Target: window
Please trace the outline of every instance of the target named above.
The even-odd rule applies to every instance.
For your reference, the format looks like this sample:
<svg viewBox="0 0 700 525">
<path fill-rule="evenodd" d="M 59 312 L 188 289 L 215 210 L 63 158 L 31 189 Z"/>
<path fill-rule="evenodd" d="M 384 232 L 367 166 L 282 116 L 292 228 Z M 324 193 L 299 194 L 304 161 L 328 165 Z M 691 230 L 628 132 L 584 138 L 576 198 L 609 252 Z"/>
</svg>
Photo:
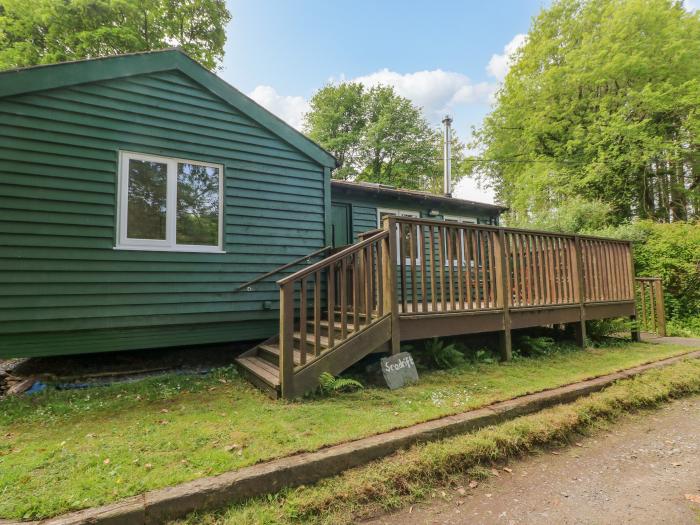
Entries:
<svg viewBox="0 0 700 525">
<path fill-rule="evenodd" d="M 464 230 L 460 229 L 450 231 L 450 235 L 445 236 L 444 254 L 445 260 L 445 266 L 449 265 L 449 254 L 452 254 L 452 263 L 454 267 L 458 264 L 460 259 L 459 255 L 461 255 L 462 265 L 470 264 L 473 267 L 473 261 L 467 261 L 468 254 L 471 250 L 465 250 L 465 245 L 467 241 Z M 450 222 L 456 222 L 464 224 L 478 224 L 477 218 L 470 217 L 452 216 L 444 215 L 443 220 Z M 448 250 L 448 242 L 450 245 Z"/>
<path fill-rule="evenodd" d="M 383 218 L 386 216 L 411 217 L 416 218 L 420 218 L 420 213 L 415 211 L 392 209 L 377 209 L 377 218 L 378 228 L 382 227 Z M 421 251 L 418 249 L 421 244 L 422 235 L 420 226 L 413 226 L 416 236 L 416 241 L 413 248 L 414 252 L 415 264 L 419 265 L 421 261 Z M 411 264 L 409 249 L 410 230 L 405 226 L 403 229 L 403 236 L 405 259 L 405 266 Z M 400 264 L 400 244 L 402 240 L 399 236 L 399 233 L 397 229 L 397 264 Z"/>
<path fill-rule="evenodd" d="M 222 184 L 223 166 L 202 162 L 123 152 L 120 155 L 118 224 L 119 228 L 117 249 L 128 249 L 217 252 L 222 251 Z"/>
</svg>

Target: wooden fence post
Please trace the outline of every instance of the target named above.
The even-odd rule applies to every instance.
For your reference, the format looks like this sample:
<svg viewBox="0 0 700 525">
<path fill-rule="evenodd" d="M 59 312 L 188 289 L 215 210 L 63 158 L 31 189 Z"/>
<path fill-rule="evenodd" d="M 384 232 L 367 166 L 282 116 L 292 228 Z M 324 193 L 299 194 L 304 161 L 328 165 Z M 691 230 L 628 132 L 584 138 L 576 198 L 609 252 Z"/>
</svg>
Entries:
<svg viewBox="0 0 700 525">
<path fill-rule="evenodd" d="M 383 219 L 382 227 L 389 233 L 384 242 L 384 248 L 382 251 L 383 259 L 382 263 L 384 311 L 386 313 L 391 313 L 391 355 L 396 354 L 400 352 L 400 338 L 399 317 L 397 295 L 396 267 L 397 253 L 396 220 L 395 217 L 388 216 Z"/>
<path fill-rule="evenodd" d="M 493 237 L 497 239 L 495 246 L 495 256 L 497 261 L 496 268 L 496 291 L 498 295 L 497 303 L 503 308 L 503 331 L 499 334 L 501 359 L 504 361 L 508 361 L 512 359 L 512 345 L 511 322 L 509 308 L 511 300 L 511 293 L 512 287 L 510 281 L 509 263 L 508 265 L 509 253 L 505 233 L 503 229 L 499 227 L 498 234 Z"/>
<path fill-rule="evenodd" d="M 294 324 L 294 281 L 281 285 L 280 290 L 280 336 L 279 340 L 280 354 L 279 368 L 281 393 L 282 397 L 288 399 L 294 397 L 293 386 L 293 370 Z"/>
<path fill-rule="evenodd" d="M 578 346 L 585 348 L 586 333 L 585 316 L 585 301 L 586 297 L 584 275 L 583 271 L 584 265 L 580 237 L 575 234 L 575 273 L 577 281 L 578 297 L 580 312 L 580 320 L 574 324 L 575 338 Z"/>
<path fill-rule="evenodd" d="M 631 340 L 635 342 L 641 342 L 641 334 L 638 323 L 638 319 L 636 303 L 636 284 L 634 272 L 632 245 L 631 240 L 628 244 L 628 248 L 626 256 L 627 260 L 627 264 L 628 278 L 631 284 L 632 295 L 632 299 L 634 302 L 634 314 L 630 318 L 632 323 L 631 336 Z M 644 300 L 644 290 L 642 287 L 642 300 Z"/>
<path fill-rule="evenodd" d="M 658 335 L 662 337 L 666 337 L 666 325 L 665 318 L 664 299 L 661 279 L 654 280 L 654 287 L 656 311 L 657 331 Z"/>
</svg>

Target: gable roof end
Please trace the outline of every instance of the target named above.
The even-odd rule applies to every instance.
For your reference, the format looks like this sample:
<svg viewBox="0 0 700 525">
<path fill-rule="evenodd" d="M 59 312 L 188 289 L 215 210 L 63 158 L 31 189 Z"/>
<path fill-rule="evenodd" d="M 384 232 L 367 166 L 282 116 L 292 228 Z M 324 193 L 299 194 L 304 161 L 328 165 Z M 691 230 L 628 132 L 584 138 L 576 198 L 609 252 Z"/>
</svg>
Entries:
<svg viewBox="0 0 700 525">
<path fill-rule="evenodd" d="M 192 79 L 252 119 L 320 164 L 331 169 L 336 167 L 336 159 L 320 146 L 191 58 L 178 48 L 165 50 L 121 55 L 30 67 L 0 72 L 0 98 L 9 96 L 119 78 L 171 70 L 178 70 Z"/>
</svg>

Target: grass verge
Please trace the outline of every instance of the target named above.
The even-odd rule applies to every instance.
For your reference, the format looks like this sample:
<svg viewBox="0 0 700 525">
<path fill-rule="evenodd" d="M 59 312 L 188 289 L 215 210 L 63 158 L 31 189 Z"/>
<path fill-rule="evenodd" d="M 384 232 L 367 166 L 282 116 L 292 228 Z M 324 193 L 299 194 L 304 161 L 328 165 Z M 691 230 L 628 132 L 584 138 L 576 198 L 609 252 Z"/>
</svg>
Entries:
<svg viewBox="0 0 700 525">
<path fill-rule="evenodd" d="M 172 375 L 126 384 L 76 391 L 48 391 L 43 393 L 0 401 L 0 518 L 44 518 L 77 509 L 101 505 L 150 490 L 232 470 L 277 457 L 347 441 L 482 406 L 490 403 L 588 378 L 690 351 L 688 347 L 639 343 L 584 350 L 565 347 L 544 357 L 518 359 L 506 364 L 484 363 L 422 374 L 418 384 L 396 391 L 370 387 L 360 392 L 291 403 L 270 400 L 227 368 L 205 377 Z"/>
<path fill-rule="evenodd" d="M 436 489 L 467 473 L 477 475 L 493 462 L 524 454 L 546 444 L 565 441 L 576 433 L 581 433 L 600 423 L 613 421 L 630 411 L 654 407 L 668 400 L 700 392 L 700 362 L 688 360 L 664 369 L 652 371 L 632 379 L 621 381 L 603 391 L 569 404 L 549 409 L 496 426 L 486 428 L 474 433 L 416 446 L 407 451 L 353 470 L 310 487 L 302 487 L 284 492 L 272 497 L 256 499 L 242 505 L 236 505 L 223 512 L 193 515 L 177 524 L 219 525 L 274 524 L 348 524 L 418 501 Z"/>
</svg>

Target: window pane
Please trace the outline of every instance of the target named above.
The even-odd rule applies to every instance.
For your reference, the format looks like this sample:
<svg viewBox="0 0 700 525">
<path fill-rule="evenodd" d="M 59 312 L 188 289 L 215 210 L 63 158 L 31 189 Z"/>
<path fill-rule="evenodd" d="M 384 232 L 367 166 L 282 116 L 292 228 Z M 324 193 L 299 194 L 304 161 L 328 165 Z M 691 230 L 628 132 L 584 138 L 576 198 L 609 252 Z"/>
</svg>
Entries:
<svg viewBox="0 0 700 525">
<path fill-rule="evenodd" d="M 143 239 L 166 240 L 167 168 L 167 164 L 149 161 L 129 159 L 128 180 L 127 235 L 130 239 Z"/>
<path fill-rule="evenodd" d="M 177 244 L 215 246 L 219 245 L 219 169 L 211 167 L 188 163 L 178 163 L 177 186 L 177 209 L 176 240 Z"/>
</svg>

